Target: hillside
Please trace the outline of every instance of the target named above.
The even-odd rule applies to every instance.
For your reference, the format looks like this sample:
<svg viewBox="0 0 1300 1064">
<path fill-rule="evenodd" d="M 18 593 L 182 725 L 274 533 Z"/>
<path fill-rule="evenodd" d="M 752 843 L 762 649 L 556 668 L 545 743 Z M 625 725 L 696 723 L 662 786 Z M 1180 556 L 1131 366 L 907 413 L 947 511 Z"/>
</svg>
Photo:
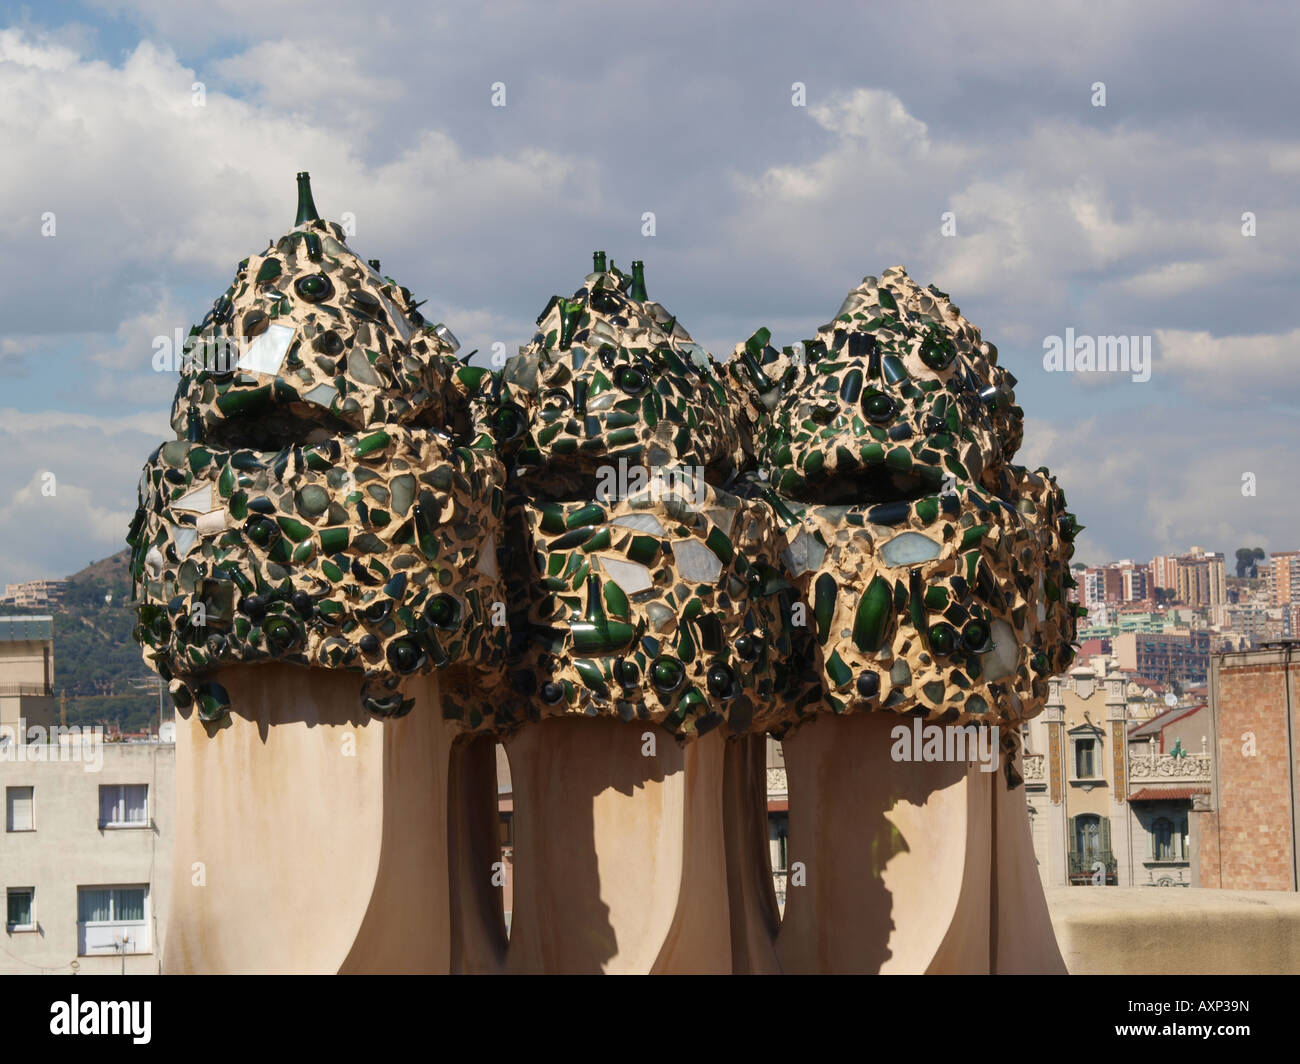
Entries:
<svg viewBox="0 0 1300 1064">
<path fill-rule="evenodd" d="M 136 621 L 130 606 L 129 552 L 125 549 L 68 577 L 62 604 L 48 611 L 54 617 L 54 693 L 67 693 L 68 724 L 116 724 L 126 731 L 142 730 L 156 720 L 158 708 L 157 677 L 143 665 L 138 647 L 130 637 Z M 1 612 L 9 614 L 34 612 L 6 607 Z M 169 710 L 169 702 L 164 696 L 164 713 Z"/>
</svg>

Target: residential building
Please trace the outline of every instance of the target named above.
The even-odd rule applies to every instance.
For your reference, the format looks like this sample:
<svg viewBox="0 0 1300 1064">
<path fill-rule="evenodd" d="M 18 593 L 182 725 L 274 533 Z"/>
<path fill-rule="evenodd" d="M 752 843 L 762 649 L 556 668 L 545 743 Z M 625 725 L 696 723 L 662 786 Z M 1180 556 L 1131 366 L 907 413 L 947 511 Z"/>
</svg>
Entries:
<svg viewBox="0 0 1300 1064">
<path fill-rule="evenodd" d="M 1259 570 L 1261 576 L 1265 576 L 1271 604 L 1276 607 L 1283 607 L 1293 604 L 1300 604 L 1300 551 L 1272 552 L 1267 566 L 1261 566 Z"/>
<path fill-rule="evenodd" d="M 1274 610 L 1252 603 L 1226 606 L 1223 611 L 1222 626 L 1224 630 L 1240 634 L 1257 643 L 1271 638 L 1276 639 L 1283 633 L 1279 630 L 1284 610 Z"/>
<path fill-rule="evenodd" d="M 0 746 L 0 789 L 4 796 L 4 833 L 0 847 L 0 887 L 6 898 L 6 924 L 0 946 L 0 974 L 157 974 L 169 893 L 173 829 L 175 751 L 174 742 L 111 743 L 94 734 L 53 736 L 53 741 L 25 742 L 11 731 Z M 163 737 L 171 739 L 175 730 L 164 724 Z"/>
<path fill-rule="evenodd" d="M 1154 556 L 1151 565 L 1152 581 L 1153 587 L 1169 591 L 1176 591 L 1178 586 L 1177 577 L 1178 562 L 1176 556 Z"/>
<path fill-rule="evenodd" d="M 61 580 L 35 580 L 13 584 L 6 584 L 4 594 L 0 596 L 0 605 L 9 605 L 22 609 L 46 609 L 60 602 L 66 582 Z"/>
<path fill-rule="evenodd" d="M 1045 711 L 1025 726 L 1024 776 L 1033 842 L 1041 878 L 1046 886 L 1129 883 L 1129 823 L 1124 803 L 1123 780 L 1127 702 L 1124 677 L 1115 672 L 1099 673 L 1083 664 L 1062 677 L 1052 677 Z"/>
<path fill-rule="evenodd" d="M 1300 834 L 1297 812 L 1300 801 L 1300 640 L 1287 640 L 1239 653 L 1219 655 L 1211 661 L 1209 683 L 1213 760 L 1212 792 L 1193 820 L 1201 820 L 1200 845 L 1194 849 L 1200 885 L 1230 889 L 1296 891 L 1300 886 L 1297 875 Z"/>
<path fill-rule="evenodd" d="M 1090 613 L 1089 622 L 1080 633 L 1081 638 L 1101 638 L 1108 639 L 1125 632 L 1162 632 L 1170 629 L 1190 627 L 1196 617 L 1195 612 L 1187 607 L 1164 609 L 1143 608 L 1142 604 L 1119 605 L 1113 604 L 1094 607 L 1095 613 Z"/>
<path fill-rule="evenodd" d="M 1136 602 L 1143 601 L 1149 598 L 1151 593 L 1151 585 L 1149 567 L 1145 566 L 1138 566 L 1130 563 L 1121 567 L 1121 600 L 1127 602 Z"/>
<path fill-rule="evenodd" d="M 1100 603 L 1140 602 L 1148 598 L 1151 592 L 1149 567 L 1126 559 L 1120 562 L 1085 568 L 1081 582 L 1083 592 L 1082 601 L 1085 606 L 1091 607 Z"/>
<path fill-rule="evenodd" d="M 0 726 L 8 725 L 16 731 L 20 720 L 48 729 L 54 723 L 53 672 L 53 624 L 51 616 L 0 616 Z"/>
<path fill-rule="evenodd" d="M 1187 685 L 1205 682 L 1209 663 L 1210 647 L 1210 632 L 1203 629 L 1182 628 L 1156 632 L 1127 632 L 1116 635 L 1113 640 L 1113 646 L 1119 669 L 1161 682 L 1175 681 Z"/>
<path fill-rule="evenodd" d="M 1211 757 L 1208 746 L 1208 713 L 1203 703 L 1152 713 L 1141 691 L 1111 661 L 1099 660 L 1099 667 L 1079 666 L 1051 681 L 1045 712 L 1025 726 L 1024 776 L 1034 849 L 1043 885 L 1196 886 L 1191 814 L 1195 794 L 1208 795 Z"/>
<path fill-rule="evenodd" d="M 1128 733 L 1128 805 L 1134 822 L 1130 837 L 1134 845 L 1130 864 L 1133 884 L 1152 886 L 1199 886 L 1192 865 L 1192 814 L 1195 803 L 1207 801 L 1210 791 L 1211 757 L 1208 746 L 1210 723 L 1206 702 L 1170 708 L 1145 721 L 1131 723 Z"/>
<path fill-rule="evenodd" d="M 1176 596 L 1178 601 L 1194 607 L 1220 606 L 1226 603 L 1226 567 L 1223 553 L 1206 553 L 1201 547 L 1193 546 L 1189 553 L 1178 558 L 1175 573 Z"/>
</svg>

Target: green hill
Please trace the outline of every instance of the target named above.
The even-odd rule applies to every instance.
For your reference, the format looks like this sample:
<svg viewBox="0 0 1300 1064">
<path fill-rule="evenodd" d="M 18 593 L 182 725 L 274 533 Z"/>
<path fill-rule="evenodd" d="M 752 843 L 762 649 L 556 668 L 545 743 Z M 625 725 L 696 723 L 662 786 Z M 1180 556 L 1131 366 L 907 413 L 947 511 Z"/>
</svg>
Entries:
<svg viewBox="0 0 1300 1064">
<path fill-rule="evenodd" d="M 125 731 L 140 731 L 156 720 L 158 709 L 158 678 L 143 665 L 139 648 L 130 635 L 136 622 L 130 603 L 129 552 L 125 549 L 68 577 L 62 604 L 46 611 L 3 609 L 6 614 L 49 612 L 54 618 L 54 687 L 56 695 L 67 693 L 68 724 L 116 724 Z M 170 712 L 170 702 L 164 694 L 164 713 Z"/>
</svg>

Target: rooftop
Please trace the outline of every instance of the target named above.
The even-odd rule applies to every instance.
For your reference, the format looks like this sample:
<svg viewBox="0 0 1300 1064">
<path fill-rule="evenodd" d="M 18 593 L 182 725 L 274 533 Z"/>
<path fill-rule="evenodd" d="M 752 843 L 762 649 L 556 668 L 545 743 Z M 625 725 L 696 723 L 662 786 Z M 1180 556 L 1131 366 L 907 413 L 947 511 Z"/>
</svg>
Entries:
<svg viewBox="0 0 1300 1064">
<path fill-rule="evenodd" d="M 18 616 L 0 617 L 0 642 L 11 641 L 40 641 L 52 639 L 52 616 Z"/>
</svg>

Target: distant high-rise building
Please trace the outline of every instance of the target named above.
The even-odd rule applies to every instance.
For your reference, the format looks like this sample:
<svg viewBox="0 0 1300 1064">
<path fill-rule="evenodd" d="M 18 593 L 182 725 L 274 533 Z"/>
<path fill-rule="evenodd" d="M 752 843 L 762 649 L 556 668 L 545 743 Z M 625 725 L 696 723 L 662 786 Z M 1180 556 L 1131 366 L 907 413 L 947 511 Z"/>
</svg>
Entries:
<svg viewBox="0 0 1300 1064">
<path fill-rule="evenodd" d="M 1131 566 L 1121 570 L 1123 600 L 1129 602 L 1142 601 L 1150 596 L 1150 585 L 1149 570 L 1145 567 Z"/>
<path fill-rule="evenodd" d="M 1107 602 L 1104 567 L 1090 567 L 1084 571 L 1082 582 L 1083 602 L 1086 607 L 1093 607 Z"/>
<path fill-rule="evenodd" d="M 1178 564 L 1176 556 L 1155 556 L 1151 562 L 1152 583 L 1155 588 L 1173 591 L 1177 589 L 1177 570 Z"/>
<path fill-rule="evenodd" d="M 1152 562 L 1153 580 L 1156 587 L 1172 588 L 1176 601 L 1195 607 L 1217 607 L 1227 603 L 1226 568 L 1223 553 L 1207 553 L 1200 547 L 1194 545 L 1188 553 L 1174 558 L 1158 557 Z M 1162 582 L 1172 576 L 1172 584 Z"/>
<path fill-rule="evenodd" d="M 1119 669 L 1158 683 L 1173 680 L 1183 684 L 1200 684 L 1206 682 L 1210 653 L 1210 633 L 1205 630 L 1174 629 L 1162 632 L 1132 632 L 1122 633 L 1114 638 L 1113 646 Z"/>
<path fill-rule="evenodd" d="M 1102 603 L 1141 602 L 1150 595 L 1149 567 L 1128 560 L 1084 569 L 1082 603 L 1089 607 Z"/>
<path fill-rule="evenodd" d="M 1267 567 L 1261 566 L 1261 572 L 1267 568 L 1266 580 L 1270 595 L 1271 604 L 1277 608 L 1300 602 L 1300 551 L 1272 552 Z"/>
</svg>

